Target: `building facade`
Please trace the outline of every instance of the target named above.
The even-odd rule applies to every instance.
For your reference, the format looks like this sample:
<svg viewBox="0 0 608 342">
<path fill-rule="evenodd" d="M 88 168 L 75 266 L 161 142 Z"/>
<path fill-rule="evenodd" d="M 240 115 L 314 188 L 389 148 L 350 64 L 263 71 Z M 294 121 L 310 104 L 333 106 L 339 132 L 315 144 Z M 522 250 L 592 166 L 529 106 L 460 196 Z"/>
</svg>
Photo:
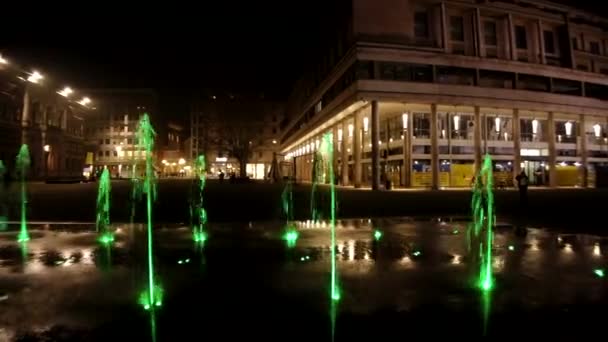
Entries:
<svg viewBox="0 0 608 342">
<path fill-rule="evenodd" d="M 137 168 L 137 165 L 143 166 L 145 156 L 143 152 L 144 148 L 138 144 L 136 133 L 139 120 L 144 113 L 148 113 L 157 132 L 157 148 L 163 144 L 158 120 L 155 120 L 157 115 L 157 97 L 154 91 L 147 89 L 91 89 L 87 91 L 97 100 L 86 122 L 86 131 L 87 153 L 91 158 L 87 158 L 91 163 L 91 173 L 97 174 L 107 167 L 112 178 L 131 178 L 135 167 L 136 172 L 143 172 L 143 167 Z"/>
<path fill-rule="evenodd" d="M 162 176 L 167 177 L 189 177 L 193 175 L 192 170 L 192 159 L 189 158 L 184 148 L 185 140 L 185 130 L 183 126 L 175 122 L 168 122 L 166 126 L 166 141 L 159 154 L 159 159 L 161 159 L 162 169 Z"/>
<path fill-rule="evenodd" d="M 89 110 L 80 103 L 58 94 L 56 85 L 51 82 L 38 81 L 34 83 L 27 80 L 28 74 L 13 66 L 0 66 L 0 158 L 10 172 L 14 172 L 16 155 L 19 151 L 21 144 L 27 144 L 29 149 L 31 162 L 28 177 L 36 179 L 55 178 L 73 178 L 82 176 L 85 160 L 84 137 L 84 120 Z"/>
<path fill-rule="evenodd" d="M 199 155 L 205 155 L 209 173 L 218 175 L 221 171 L 226 175 L 233 173 L 237 176 L 246 176 L 253 179 L 263 179 L 267 178 L 275 154 L 278 150 L 279 124 L 283 117 L 283 106 L 280 102 L 266 99 L 260 96 L 231 94 L 223 96 L 217 95 L 208 95 L 194 101 L 191 112 L 190 121 L 190 137 L 186 148 L 192 161 Z"/>
<path fill-rule="evenodd" d="M 495 184 L 511 186 L 515 175 L 524 170 L 533 184 L 548 186 L 591 186 L 604 182 L 608 153 L 608 20 L 576 9 L 545 1 L 506 1 L 355 0 L 343 9 L 346 13 L 335 42 L 315 75 L 300 81 L 289 102 L 280 148 L 295 178 L 306 182 L 311 179 L 312 157 L 323 134 L 332 133 L 336 174 L 341 184 L 379 188 L 389 179 L 394 187 L 469 187 L 485 153 L 493 157 Z"/>
</svg>

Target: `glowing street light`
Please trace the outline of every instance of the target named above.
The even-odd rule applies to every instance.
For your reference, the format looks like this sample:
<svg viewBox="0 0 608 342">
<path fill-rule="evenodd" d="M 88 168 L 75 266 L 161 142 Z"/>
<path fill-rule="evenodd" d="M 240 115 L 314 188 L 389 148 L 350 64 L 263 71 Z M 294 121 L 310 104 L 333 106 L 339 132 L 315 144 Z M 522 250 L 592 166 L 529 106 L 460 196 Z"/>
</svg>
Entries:
<svg viewBox="0 0 608 342">
<path fill-rule="evenodd" d="M 0 64 L 6 65 L 8 64 L 8 60 L 6 60 L 0 53 Z"/>
<path fill-rule="evenodd" d="M 454 129 L 455 131 L 459 131 L 460 125 L 459 127 L 460 123 L 460 117 L 457 115 L 456 114 L 453 118 L 454 124 Z"/>
<path fill-rule="evenodd" d="M 571 136 L 572 130 L 572 128 L 573 124 L 569 121 L 568 121 L 564 124 L 566 133 L 567 136 Z"/>
<path fill-rule="evenodd" d="M 593 126 L 594 134 L 596 138 L 600 138 L 601 134 L 601 125 L 597 123 L 594 125 Z"/>
<path fill-rule="evenodd" d="M 167 165 L 168 164 L 167 160 L 164 160 L 163 158 L 162 163 L 162 164 Z"/>
<path fill-rule="evenodd" d="M 41 74 L 37 71 L 34 70 L 28 77 L 27 80 L 29 82 L 37 84 L 44 78 L 42 74 Z"/>
<path fill-rule="evenodd" d="M 69 95 L 73 93 L 73 90 L 69 87 L 65 87 L 63 90 L 59 91 L 57 91 L 58 94 L 64 97 L 69 97 Z"/>
<path fill-rule="evenodd" d="M 184 165 L 186 162 L 184 158 L 180 158 L 178 161 L 179 166 L 180 165 Z"/>
<path fill-rule="evenodd" d="M 51 147 L 49 147 L 51 146 L 47 144 L 43 146 L 43 147 L 44 152 L 48 152 L 46 153 L 50 152 Z"/>
<path fill-rule="evenodd" d="M 81 104 L 81 105 L 86 107 L 87 105 L 91 103 L 91 102 L 90 98 L 86 97 L 84 97 L 79 101 L 77 103 Z"/>
</svg>

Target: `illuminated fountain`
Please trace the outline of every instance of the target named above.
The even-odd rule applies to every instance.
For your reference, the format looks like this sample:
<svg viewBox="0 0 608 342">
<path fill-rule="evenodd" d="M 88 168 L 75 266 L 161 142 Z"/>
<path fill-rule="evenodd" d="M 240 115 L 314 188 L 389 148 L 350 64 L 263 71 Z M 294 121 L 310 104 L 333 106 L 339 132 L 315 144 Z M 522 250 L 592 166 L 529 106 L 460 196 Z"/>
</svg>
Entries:
<svg viewBox="0 0 608 342">
<path fill-rule="evenodd" d="M 324 210 L 329 210 L 329 220 L 331 236 L 331 242 L 330 246 L 331 254 L 330 305 L 331 333 L 333 341 L 335 334 L 335 327 L 337 312 L 337 304 L 341 296 L 338 281 L 336 258 L 336 204 L 335 181 L 333 166 L 334 151 L 333 150 L 333 138 L 331 133 L 327 133 L 323 137 L 314 154 L 312 173 L 311 208 L 311 213 L 313 224 L 322 218 Z M 327 201 L 326 192 L 320 192 L 319 183 L 329 183 L 329 201 Z"/>
<path fill-rule="evenodd" d="M 198 178 L 198 197 L 192 208 L 196 213 L 197 222 L 193 222 L 193 240 L 202 246 L 208 237 L 205 229 L 207 222 L 207 214 L 204 207 L 203 196 L 203 192 L 206 182 L 206 164 L 204 155 L 199 155 L 195 162 L 195 172 Z"/>
<path fill-rule="evenodd" d="M 285 227 L 285 231 L 283 237 L 287 244 L 288 248 L 292 248 L 295 247 L 299 235 L 294 223 L 293 202 L 293 188 L 292 181 L 288 180 L 283 191 L 281 196 L 283 212 L 285 216 L 286 222 Z"/>
<path fill-rule="evenodd" d="M 483 330 L 484 336 L 487 332 L 487 328 L 491 303 L 491 291 L 494 286 L 494 282 L 492 270 L 492 257 L 493 229 L 495 221 L 493 187 L 493 182 L 492 161 L 489 155 L 486 155 L 481 169 L 475 180 L 471 205 L 472 209 L 472 222 L 469 229 L 467 242 L 473 265 L 478 266 L 476 280 L 476 286 L 482 290 L 482 299 Z"/>
<path fill-rule="evenodd" d="M 21 211 L 20 232 L 18 235 L 18 242 L 26 242 L 30 239 L 27 228 L 27 202 L 26 179 L 26 175 L 30 165 L 30 156 L 28 146 L 25 144 L 23 144 L 20 149 L 18 154 L 16 158 L 16 167 L 17 175 L 20 179 L 21 201 Z"/>
<path fill-rule="evenodd" d="M 493 178 L 492 167 L 492 161 L 489 155 L 486 155 L 481 169 L 475 180 L 472 202 L 473 219 L 472 228 L 469 234 L 470 238 L 469 246 L 473 252 L 479 256 L 479 273 L 477 285 L 484 291 L 491 290 L 493 286 L 492 263 L 492 244 L 493 240 L 494 212 Z"/>
<path fill-rule="evenodd" d="M 99 181 L 97 201 L 96 229 L 99 236 L 98 241 L 105 245 L 111 244 L 114 240 L 114 234 L 109 230 L 110 220 L 110 196 L 111 186 L 109 172 L 107 168 L 104 168 Z"/>
<path fill-rule="evenodd" d="M 152 152 L 154 147 L 155 132 L 152 126 L 148 115 L 145 113 L 140 119 L 137 130 L 137 137 L 139 142 L 139 146 L 144 149 L 145 157 L 145 173 L 142 185 L 142 190 L 146 195 L 147 231 L 148 277 L 148 287 L 145 291 L 141 293 L 139 301 L 142 306 L 147 310 L 153 309 L 162 305 L 163 289 L 155 282 L 155 275 L 153 255 L 152 204 L 156 197 L 157 193 L 156 188 L 156 181 L 153 163 L 153 156 Z"/>
</svg>

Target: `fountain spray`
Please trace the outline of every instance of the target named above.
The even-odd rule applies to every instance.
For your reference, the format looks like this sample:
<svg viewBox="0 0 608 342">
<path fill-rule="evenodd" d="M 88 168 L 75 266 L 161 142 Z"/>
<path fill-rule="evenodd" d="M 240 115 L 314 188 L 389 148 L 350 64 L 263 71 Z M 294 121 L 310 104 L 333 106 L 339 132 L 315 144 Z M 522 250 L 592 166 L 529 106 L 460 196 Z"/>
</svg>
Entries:
<svg viewBox="0 0 608 342">
<path fill-rule="evenodd" d="M 109 172 L 107 168 L 104 168 L 99 181 L 97 201 L 96 229 L 99 235 L 98 241 L 106 246 L 114 242 L 114 234 L 109 230 L 110 220 L 110 196 L 111 186 Z"/>
<path fill-rule="evenodd" d="M 196 209 L 198 221 L 197 224 L 194 224 L 193 231 L 193 241 L 202 245 L 203 245 L 207 238 L 207 234 L 205 230 L 207 223 L 207 215 L 206 211 L 204 207 L 203 197 L 203 193 L 206 183 L 206 164 L 204 155 L 199 155 L 195 162 L 195 171 L 197 176 L 199 180 L 198 192 L 199 196 L 198 199 L 198 203 L 196 203 Z"/>
<path fill-rule="evenodd" d="M 283 191 L 281 196 L 283 212 L 286 220 L 285 231 L 283 238 L 286 242 L 289 249 L 295 247 L 299 235 L 295 225 L 293 222 L 294 218 L 293 207 L 293 188 L 292 181 L 288 180 Z"/>
<path fill-rule="evenodd" d="M 137 130 L 137 135 L 140 147 L 144 149 L 145 157 L 145 172 L 142 189 L 146 196 L 147 222 L 148 264 L 148 289 L 141 294 L 139 302 L 148 310 L 162 305 L 163 289 L 155 281 L 155 277 L 153 257 L 153 241 L 152 218 L 152 201 L 156 199 L 157 192 L 156 189 L 156 179 L 153 164 L 153 153 L 155 133 L 147 113 L 144 113 L 139 122 Z"/>
<path fill-rule="evenodd" d="M 26 180 L 26 173 L 29 168 L 30 164 L 30 156 L 28 146 L 25 144 L 23 144 L 20 149 L 18 154 L 16 158 L 16 163 L 17 173 L 20 180 L 21 186 L 21 219 L 20 232 L 18 236 L 18 242 L 26 242 L 30 240 L 27 228 L 27 203 Z"/>
<path fill-rule="evenodd" d="M 475 180 L 475 184 L 473 189 L 472 206 L 473 221 L 469 229 L 468 240 L 468 247 L 474 259 L 479 258 L 474 264 L 479 265 L 479 271 L 477 279 L 477 285 L 482 291 L 482 299 L 483 330 L 484 336 L 487 332 L 487 328 L 491 304 L 491 291 L 494 286 L 492 270 L 492 257 L 493 229 L 495 217 L 494 214 L 494 206 L 492 162 L 490 156 L 486 155 L 481 169 Z"/>
</svg>

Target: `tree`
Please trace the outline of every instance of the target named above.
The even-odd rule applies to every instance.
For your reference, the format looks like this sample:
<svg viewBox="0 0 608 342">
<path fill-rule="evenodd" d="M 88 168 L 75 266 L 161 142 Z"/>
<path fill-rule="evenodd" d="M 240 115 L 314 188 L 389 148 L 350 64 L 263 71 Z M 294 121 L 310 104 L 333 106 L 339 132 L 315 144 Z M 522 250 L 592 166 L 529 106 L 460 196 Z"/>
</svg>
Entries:
<svg viewBox="0 0 608 342">
<path fill-rule="evenodd" d="M 238 160 L 240 171 L 239 177 L 243 178 L 247 176 L 246 167 L 248 162 L 252 155 L 253 150 L 257 147 L 258 138 L 256 139 L 257 130 L 250 124 L 245 124 L 238 122 L 234 122 L 237 120 L 227 120 L 223 122 L 219 132 L 219 145 L 222 150 L 227 152 L 229 156 Z"/>
</svg>

